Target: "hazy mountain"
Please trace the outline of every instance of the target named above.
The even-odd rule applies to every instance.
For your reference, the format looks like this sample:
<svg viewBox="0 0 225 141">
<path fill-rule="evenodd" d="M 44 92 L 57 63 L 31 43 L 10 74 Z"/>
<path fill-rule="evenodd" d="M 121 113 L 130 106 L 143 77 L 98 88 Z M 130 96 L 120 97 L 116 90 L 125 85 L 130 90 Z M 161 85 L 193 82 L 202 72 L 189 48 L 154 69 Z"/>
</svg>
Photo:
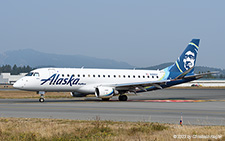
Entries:
<svg viewBox="0 0 225 141">
<path fill-rule="evenodd" d="M 167 62 L 169 63 L 165 63 L 153 66 L 142 68 L 138 68 L 141 69 L 146 70 L 144 69 L 151 70 L 155 70 L 159 69 L 160 70 L 165 68 L 173 64 L 172 62 Z"/>
<path fill-rule="evenodd" d="M 211 72 L 216 71 L 220 72 L 218 74 L 220 75 L 221 74 L 225 75 L 225 69 L 216 68 L 203 66 L 197 66 L 194 68 L 194 72 L 197 73 L 207 72 L 209 71 Z M 138 68 L 140 69 L 155 70 L 159 69 L 160 70 L 165 68 L 173 64 L 173 62 L 168 62 L 170 63 L 165 63 L 158 65 L 153 66 L 144 68 Z"/>
<path fill-rule="evenodd" d="M 50 67 L 48 66 L 55 67 L 80 67 L 84 66 L 86 68 L 122 68 L 120 69 L 129 68 L 135 68 L 129 64 L 125 62 L 120 62 L 108 59 L 100 59 L 98 58 L 79 55 L 66 55 L 52 54 L 39 52 L 31 49 L 24 49 L 22 50 L 10 51 L 0 54 L 0 63 L 1 65 L 6 64 L 8 64 L 12 66 L 15 64 L 18 66 L 30 65 L 32 67 Z M 201 66 L 196 66 L 195 69 L 195 73 L 213 71 L 219 71 L 219 74 L 221 74 L 225 75 L 225 70 L 217 68 Z M 162 64 L 144 68 L 137 68 L 139 69 L 156 70 L 165 68 L 173 64 L 172 62 L 167 62 L 169 63 L 164 63 Z"/>
<path fill-rule="evenodd" d="M 39 52 L 31 49 L 22 49 L 24 50 L 8 51 L 2 54 L 0 54 L 0 61 L 1 65 L 6 64 L 13 65 L 15 64 L 19 66 L 20 65 L 29 65 L 33 67 L 45 67 L 49 66 L 58 67 L 81 67 L 83 66 L 87 68 L 132 68 L 134 67 L 129 64 L 124 62 L 120 62 L 108 59 L 101 59 L 93 57 L 84 56 L 80 55 L 66 55 L 52 54 Z"/>
</svg>

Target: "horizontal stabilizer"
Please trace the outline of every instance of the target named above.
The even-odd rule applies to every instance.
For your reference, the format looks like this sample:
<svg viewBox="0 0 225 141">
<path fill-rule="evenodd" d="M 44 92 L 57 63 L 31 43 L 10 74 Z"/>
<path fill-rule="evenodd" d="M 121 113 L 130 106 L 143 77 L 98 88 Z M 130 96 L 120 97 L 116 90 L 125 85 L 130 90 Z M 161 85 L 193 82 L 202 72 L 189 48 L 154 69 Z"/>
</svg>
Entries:
<svg viewBox="0 0 225 141">
<path fill-rule="evenodd" d="M 206 73 L 198 74 L 187 76 L 184 77 L 184 79 L 196 78 L 197 79 L 201 78 L 206 75 L 212 74 L 216 74 L 220 72 L 216 71 L 213 71 L 215 72 L 210 72 Z"/>
</svg>

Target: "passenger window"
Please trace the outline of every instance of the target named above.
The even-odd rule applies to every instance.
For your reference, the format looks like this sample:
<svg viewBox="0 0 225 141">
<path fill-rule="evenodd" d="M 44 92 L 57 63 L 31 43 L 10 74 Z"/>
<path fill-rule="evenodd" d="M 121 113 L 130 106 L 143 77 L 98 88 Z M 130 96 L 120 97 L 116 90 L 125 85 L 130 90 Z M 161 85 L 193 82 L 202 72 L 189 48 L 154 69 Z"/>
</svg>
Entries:
<svg viewBox="0 0 225 141">
<path fill-rule="evenodd" d="M 135 78 L 135 75 L 133 75 L 133 78 Z"/>
<path fill-rule="evenodd" d="M 95 77 L 95 75 L 92 76 Z"/>
<path fill-rule="evenodd" d="M 123 75 L 124 78 L 127 76 Z"/>
<path fill-rule="evenodd" d="M 67 78 L 68 77 L 71 75 L 67 74 Z"/>
<path fill-rule="evenodd" d="M 158 76 L 155 77 L 158 78 Z"/>
<path fill-rule="evenodd" d="M 97 76 L 100 77 L 100 75 Z"/>
<path fill-rule="evenodd" d="M 147 78 L 150 78 L 148 75 Z"/>
<path fill-rule="evenodd" d="M 105 75 L 102 76 L 105 77 Z"/>
<path fill-rule="evenodd" d="M 78 76 L 79 77 L 80 77 L 79 73 Z"/>
<path fill-rule="evenodd" d="M 72 77 L 76 76 L 74 75 L 73 73 Z"/>
<path fill-rule="evenodd" d="M 154 78 L 154 76 L 151 77 Z"/>
<path fill-rule="evenodd" d="M 118 75 L 119 79 L 121 76 L 122 75 Z"/>
<path fill-rule="evenodd" d="M 87 76 L 90 77 L 90 74 Z"/>
<path fill-rule="evenodd" d="M 107 76 L 110 78 L 110 75 Z"/>
<path fill-rule="evenodd" d="M 85 75 L 82 76 L 85 77 Z"/>
<path fill-rule="evenodd" d="M 62 74 L 62 77 L 64 77 L 64 74 Z"/>
<path fill-rule="evenodd" d="M 130 78 L 130 75 L 128 75 L 128 78 Z"/>
<path fill-rule="evenodd" d="M 140 78 L 140 75 L 138 75 L 138 78 Z"/>
<path fill-rule="evenodd" d="M 145 76 L 142 77 L 145 78 Z"/>
<path fill-rule="evenodd" d="M 116 75 L 114 75 L 114 78 L 116 78 Z"/>
</svg>

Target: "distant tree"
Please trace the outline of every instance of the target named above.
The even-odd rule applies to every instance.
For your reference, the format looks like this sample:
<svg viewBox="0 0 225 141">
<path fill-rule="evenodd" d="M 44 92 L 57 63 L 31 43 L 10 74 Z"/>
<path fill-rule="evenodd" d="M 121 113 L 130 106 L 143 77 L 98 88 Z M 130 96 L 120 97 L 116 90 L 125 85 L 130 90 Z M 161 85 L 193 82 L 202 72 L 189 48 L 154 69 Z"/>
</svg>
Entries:
<svg viewBox="0 0 225 141">
<path fill-rule="evenodd" d="M 3 65 L 2 68 L 2 72 L 11 72 L 11 66 L 9 65 Z"/>
<path fill-rule="evenodd" d="M 34 69 L 28 65 L 26 66 L 22 66 L 18 67 L 16 64 L 12 67 L 9 65 L 4 65 L 0 66 L 0 73 L 11 73 L 13 75 L 17 75 L 21 73 L 27 73 L 31 71 L 32 70 Z"/>
<path fill-rule="evenodd" d="M 25 72 L 29 72 L 34 69 L 28 65 L 27 65 L 25 69 Z"/>
<path fill-rule="evenodd" d="M 16 64 L 15 64 L 12 69 L 11 74 L 14 75 L 18 74 L 18 68 Z"/>
</svg>

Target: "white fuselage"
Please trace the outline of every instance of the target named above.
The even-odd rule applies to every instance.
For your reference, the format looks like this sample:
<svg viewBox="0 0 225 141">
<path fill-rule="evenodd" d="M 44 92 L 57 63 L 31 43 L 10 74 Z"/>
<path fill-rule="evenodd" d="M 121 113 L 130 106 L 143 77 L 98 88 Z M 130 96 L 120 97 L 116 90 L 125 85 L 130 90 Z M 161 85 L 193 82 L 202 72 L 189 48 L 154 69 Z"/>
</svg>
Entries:
<svg viewBox="0 0 225 141">
<path fill-rule="evenodd" d="M 111 86 L 117 84 L 132 83 L 136 83 L 154 81 L 162 80 L 165 74 L 164 70 L 158 71 L 160 70 L 133 70 L 111 69 L 99 69 L 67 68 L 43 68 L 34 70 L 29 74 L 31 76 L 26 76 L 17 81 L 14 85 L 14 87 L 25 90 L 38 91 L 65 91 L 83 93 L 95 93 L 95 88 L 102 85 L 107 86 Z"/>
</svg>

